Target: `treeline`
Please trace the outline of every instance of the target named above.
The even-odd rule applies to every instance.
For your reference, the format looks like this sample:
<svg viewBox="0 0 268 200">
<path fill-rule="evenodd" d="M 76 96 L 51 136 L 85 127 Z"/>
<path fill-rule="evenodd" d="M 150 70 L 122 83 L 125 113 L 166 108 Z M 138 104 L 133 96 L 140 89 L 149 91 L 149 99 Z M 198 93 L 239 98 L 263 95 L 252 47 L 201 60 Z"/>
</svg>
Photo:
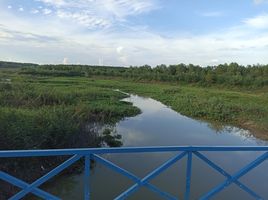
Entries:
<svg viewBox="0 0 268 200">
<path fill-rule="evenodd" d="M 30 67 L 34 67 L 38 66 L 38 64 L 28 63 L 24 63 L 12 62 L 0 61 L 0 68 L 15 68 Z"/>
<path fill-rule="evenodd" d="M 93 76 L 104 76 L 128 78 L 138 80 L 169 82 L 177 82 L 191 84 L 208 85 L 217 84 L 231 86 L 247 86 L 262 87 L 268 85 L 268 65 L 253 65 L 243 66 L 236 63 L 232 63 L 228 64 L 222 64 L 215 66 L 202 67 L 197 65 L 190 64 L 186 65 L 186 64 L 171 65 L 167 66 L 162 64 L 153 68 L 148 65 L 141 66 L 121 67 L 97 66 L 75 65 L 44 65 L 36 67 L 31 67 L 23 68 L 22 73 L 27 74 L 37 74 L 47 76 L 84 76 L 88 77 Z"/>
</svg>

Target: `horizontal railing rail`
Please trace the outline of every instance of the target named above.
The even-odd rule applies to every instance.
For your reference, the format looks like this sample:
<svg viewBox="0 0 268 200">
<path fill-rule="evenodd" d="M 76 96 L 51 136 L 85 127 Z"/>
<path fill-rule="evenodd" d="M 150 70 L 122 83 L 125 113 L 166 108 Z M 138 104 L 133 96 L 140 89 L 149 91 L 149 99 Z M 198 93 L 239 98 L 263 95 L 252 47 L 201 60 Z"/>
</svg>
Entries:
<svg viewBox="0 0 268 200">
<path fill-rule="evenodd" d="M 93 160 L 125 176 L 134 182 L 132 186 L 115 198 L 116 199 L 125 199 L 136 191 L 141 187 L 145 187 L 161 196 L 164 199 L 179 199 L 179 198 L 161 190 L 157 187 L 151 184 L 150 181 L 174 164 L 183 158 L 187 156 L 186 179 L 186 185 L 184 197 L 186 200 L 190 199 L 191 189 L 192 164 L 193 156 L 194 156 L 227 178 L 227 179 L 198 198 L 202 200 L 213 198 L 213 197 L 231 184 L 235 184 L 250 195 L 254 199 L 263 199 L 263 198 L 243 183 L 239 181 L 240 178 L 255 168 L 268 159 L 268 146 L 186 146 L 174 146 L 162 147 L 133 147 L 111 148 L 95 148 L 73 149 L 34 150 L 16 150 L 0 151 L 0 158 L 8 158 L 54 156 L 71 156 L 68 159 L 37 180 L 30 184 L 10 175 L 6 172 L 0 170 L 0 179 L 22 189 L 18 193 L 11 197 L 10 200 L 17 200 L 22 198 L 27 194 L 31 193 L 43 199 L 56 200 L 61 199 L 39 188 L 43 184 L 79 160 L 84 158 L 84 199 L 86 200 L 90 199 L 90 162 Z M 143 178 L 137 176 L 106 159 L 100 156 L 104 154 L 117 154 L 125 153 L 129 154 L 134 153 L 160 153 L 163 152 L 177 152 L 176 155 L 171 158 L 155 169 Z M 262 154 L 232 175 L 227 172 L 220 166 L 212 161 L 202 153 L 206 152 L 259 152 Z"/>
</svg>

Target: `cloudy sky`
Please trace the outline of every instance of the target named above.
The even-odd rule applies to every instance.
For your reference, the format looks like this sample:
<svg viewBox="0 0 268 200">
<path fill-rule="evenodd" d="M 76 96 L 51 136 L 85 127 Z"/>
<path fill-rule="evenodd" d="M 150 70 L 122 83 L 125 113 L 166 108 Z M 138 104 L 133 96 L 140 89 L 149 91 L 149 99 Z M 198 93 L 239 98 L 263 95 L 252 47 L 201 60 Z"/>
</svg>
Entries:
<svg viewBox="0 0 268 200">
<path fill-rule="evenodd" d="M 160 64 L 190 63 L 203 65 L 203 66 L 234 61 L 243 64 L 268 63 L 268 0 L 0 0 L 0 60 L 42 63 L 57 63 L 122 65 L 127 66 L 149 64 L 153 66 Z"/>
</svg>

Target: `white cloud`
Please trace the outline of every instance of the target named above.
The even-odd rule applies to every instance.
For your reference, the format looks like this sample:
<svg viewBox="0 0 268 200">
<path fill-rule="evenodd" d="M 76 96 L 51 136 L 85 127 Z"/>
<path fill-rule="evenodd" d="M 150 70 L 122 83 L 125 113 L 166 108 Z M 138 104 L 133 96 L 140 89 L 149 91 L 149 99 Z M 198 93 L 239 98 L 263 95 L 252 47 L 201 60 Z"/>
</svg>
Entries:
<svg viewBox="0 0 268 200">
<path fill-rule="evenodd" d="M 63 6 L 67 4 L 67 1 L 65 0 L 36 0 L 42 2 L 46 4 L 54 6 L 59 7 Z"/>
<path fill-rule="evenodd" d="M 117 53 L 120 54 L 121 54 L 123 49 L 125 48 L 121 46 L 120 46 L 116 48 Z"/>
<path fill-rule="evenodd" d="M 52 13 L 52 10 L 46 8 L 42 10 L 42 11 L 44 15 L 48 15 Z"/>
<path fill-rule="evenodd" d="M 24 11 L 24 8 L 22 7 L 21 6 L 18 10 L 22 12 Z"/>
<path fill-rule="evenodd" d="M 201 13 L 201 16 L 208 17 L 218 17 L 223 16 L 223 12 L 219 11 L 210 11 L 212 12 L 207 12 Z"/>
<path fill-rule="evenodd" d="M 118 0 L 120 1 L 112 0 L 102 0 L 101 6 L 105 8 L 107 11 L 111 13 L 115 16 L 119 18 L 123 18 L 130 15 L 134 15 L 150 11 L 156 8 L 156 1 L 150 0 L 145 1 L 141 0 Z"/>
<path fill-rule="evenodd" d="M 213 64 L 218 64 L 219 63 L 219 59 L 212 59 L 209 61 Z"/>
<path fill-rule="evenodd" d="M 99 1 L 91 0 L 36 0 L 44 3 L 44 5 L 53 7 L 55 10 L 59 18 L 67 20 L 71 20 L 73 22 L 77 22 L 81 25 L 85 26 L 89 28 L 102 28 L 114 26 L 117 22 L 121 22 L 125 21 L 128 16 L 136 15 L 147 12 L 157 8 L 158 4 L 157 3 L 158 0 L 149 0 L 145 1 L 141 0 L 97 0 Z"/>
<path fill-rule="evenodd" d="M 9 4 L 7 8 L 9 9 L 12 9 L 12 6 L 10 5 Z"/>
<path fill-rule="evenodd" d="M 31 10 L 31 12 L 32 14 L 36 14 L 40 12 L 38 11 L 40 10 L 35 9 Z"/>
<path fill-rule="evenodd" d="M 88 13 L 86 12 L 88 11 L 82 12 L 71 12 L 62 10 L 58 10 L 60 11 L 57 11 L 57 16 L 62 19 L 72 20 L 73 21 L 87 27 L 92 29 L 95 28 L 105 28 L 110 26 L 110 21 L 108 20 L 97 17 Z"/>
<path fill-rule="evenodd" d="M 210 33 L 190 35 L 181 35 L 176 33 L 166 38 L 164 33 L 158 33 L 146 28 L 125 26 L 123 31 L 116 29 L 108 29 L 87 30 L 76 24 L 86 24 L 87 26 L 108 27 L 113 26 L 113 19 L 120 23 L 125 20 L 128 20 L 126 16 L 122 18 L 108 12 L 107 16 L 96 11 L 96 7 L 94 7 L 94 11 L 90 10 L 79 13 L 77 10 L 73 12 L 68 9 L 64 10 L 63 6 L 70 6 L 61 3 L 54 7 L 48 7 L 46 3 L 40 10 L 47 8 L 53 10 L 53 14 L 60 16 L 52 19 L 43 17 L 38 20 L 32 20 L 17 16 L 12 12 L 4 10 L 0 14 L 0 60 L 5 60 L 10 58 L 25 62 L 52 63 L 63 63 L 65 57 L 65 63 L 69 63 L 67 58 L 71 58 L 71 62 L 75 63 L 79 62 L 83 64 L 98 64 L 100 56 L 102 64 L 105 59 L 105 65 L 138 65 L 149 64 L 153 66 L 161 63 L 172 64 L 184 62 L 205 65 L 210 65 L 217 62 L 238 62 L 242 64 L 268 63 L 268 35 L 266 29 L 260 29 L 253 25 L 252 20 L 248 19 L 241 21 L 241 25 L 233 28 L 222 30 L 215 30 Z M 95 24 L 101 18 L 103 25 Z M 96 16 L 91 14 L 97 12 Z M 74 21 L 77 23 L 72 23 L 69 21 Z M 121 13 L 119 16 L 125 16 Z M 97 2 L 104 2 L 101 0 Z"/>
<path fill-rule="evenodd" d="M 258 5 L 258 4 L 267 3 L 268 1 L 266 0 L 253 0 L 254 2 L 254 3 Z"/>
<path fill-rule="evenodd" d="M 128 64 L 128 57 L 125 51 L 125 48 L 122 46 L 118 46 L 116 49 L 116 51 L 118 55 L 118 60 L 120 63 L 126 65 L 124 64 Z"/>
<path fill-rule="evenodd" d="M 264 15 L 259 15 L 255 17 L 247 19 L 244 21 L 246 25 L 247 25 L 254 28 L 263 29 L 268 29 L 268 14 L 262 14 Z"/>
<path fill-rule="evenodd" d="M 26 30 L 22 31 L 11 30 L 4 26 L 0 26 L 0 37 L 2 40 L 6 40 L 7 42 L 11 44 L 13 41 L 13 43 L 30 44 L 34 44 L 32 43 L 38 44 L 43 43 L 58 42 L 60 41 L 59 38 L 54 37 L 50 37 L 40 34 L 35 34 L 25 31 Z"/>
<path fill-rule="evenodd" d="M 0 30 L 0 40 L 4 40 L 11 39 L 13 37 L 12 34 L 9 33 L 2 30 Z"/>
<path fill-rule="evenodd" d="M 64 65 L 68 64 L 68 58 L 65 57 L 63 60 L 63 64 L 66 64 Z"/>
<path fill-rule="evenodd" d="M 126 56 L 120 56 L 118 59 L 120 63 L 120 65 L 129 65 L 128 61 Z"/>
</svg>

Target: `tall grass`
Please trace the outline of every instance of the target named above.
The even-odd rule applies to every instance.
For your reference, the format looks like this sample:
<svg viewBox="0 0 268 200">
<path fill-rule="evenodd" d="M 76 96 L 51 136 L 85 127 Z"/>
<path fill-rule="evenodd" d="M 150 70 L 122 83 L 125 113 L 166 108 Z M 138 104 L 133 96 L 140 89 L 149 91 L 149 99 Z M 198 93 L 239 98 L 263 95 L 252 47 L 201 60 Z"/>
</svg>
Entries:
<svg viewBox="0 0 268 200">
<path fill-rule="evenodd" d="M 241 88 L 228 88 L 216 86 L 212 87 L 204 87 L 188 85 L 169 84 L 157 82 L 156 83 L 146 82 L 137 82 L 127 81 L 123 79 L 100 79 L 96 77 L 95 84 L 96 86 L 118 88 L 127 92 L 139 94 L 139 95 L 151 97 L 158 100 L 184 115 L 198 119 L 207 120 L 211 122 L 222 123 L 248 129 L 256 136 L 262 139 L 268 140 L 268 88 L 264 88 L 256 90 Z"/>
<path fill-rule="evenodd" d="M 112 125 L 119 120 L 127 116 L 131 116 L 139 113 L 139 109 L 133 106 L 129 103 L 121 102 L 120 99 L 126 96 L 109 89 L 90 84 L 90 81 L 86 84 L 77 80 L 72 82 L 64 81 L 56 82 L 36 77 L 30 77 L 18 76 L 15 71 L 10 75 L 11 83 L 0 82 L 0 150 L 17 149 L 44 149 L 67 148 L 98 147 L 104 144 L 113 145 L 121 145 L 120 136 L 111 134 L 106 131 L 104 135 L 101 134 L 100 129 L 90 128 L 91 125 L 97 123 L 101 125 L 108 124 Z M 66 157 L 58 157 L 56 158 L 28 159 L 26 163 L 24 159 L 1 159 L 0 164 L 0 170 L 6 171 L 17 177 L 29 182 L 31 182 L 63 161 Z M 6 199 L 17 189 L 0 181 L 0 199 Z M 79 165 L 74 167 L 71 171 L 79 169 Z M 2 74 L 0 70 L 0 79 Z M 8 77 L 6 73 L 3 76 Z"/>
</svg>

